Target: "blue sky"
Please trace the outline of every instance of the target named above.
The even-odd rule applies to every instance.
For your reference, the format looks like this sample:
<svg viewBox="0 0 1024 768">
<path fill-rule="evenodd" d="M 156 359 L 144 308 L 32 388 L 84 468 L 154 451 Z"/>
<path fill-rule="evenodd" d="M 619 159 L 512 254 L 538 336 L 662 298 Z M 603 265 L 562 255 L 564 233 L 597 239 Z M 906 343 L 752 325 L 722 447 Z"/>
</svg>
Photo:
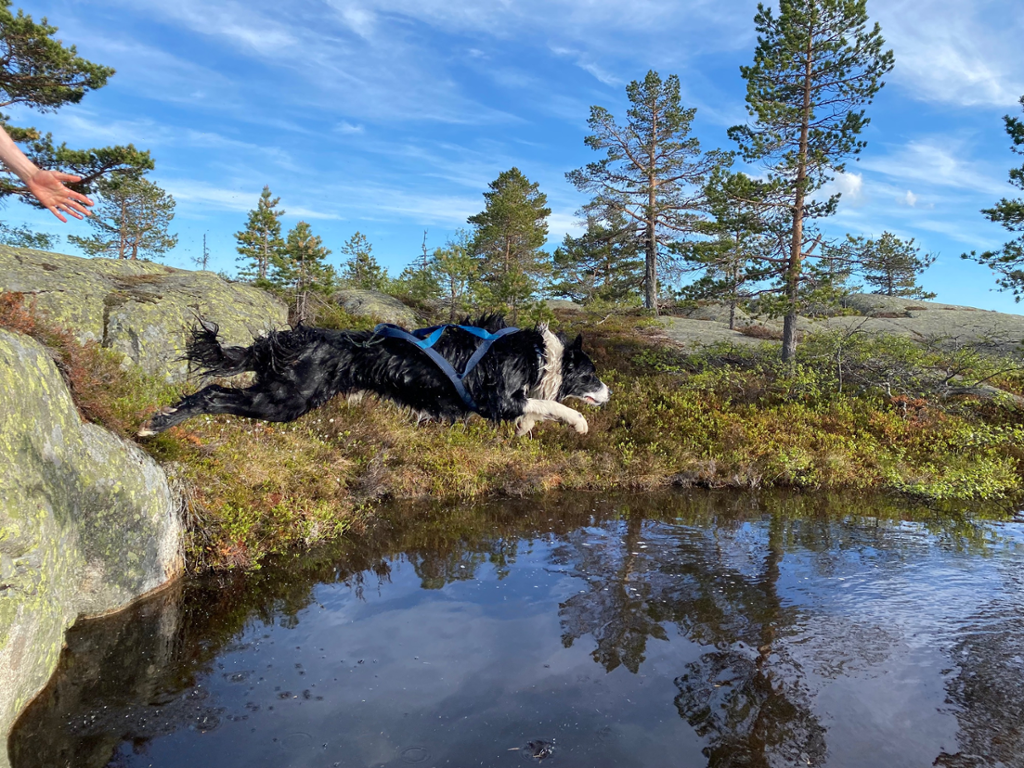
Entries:
<svg viewBox="0 0 1024 768">
<path fill-rule="evenodd" d="M 294 2 L 194 0 L 46 1 L 14 3 L 36 18 L 46 16 L 86 58 L 118 69 L 108 86 L 51 116 L 14 112 L 15 122 L 53 131 L 56 140 L 83 147 L 132 142 L 152 151 L 157 166 L 152 178 L 176 197 L 179 244 L 165 263 L 186 268 L 208 236 L 214 269 L 234 271 L 234 238 L 265 183 L 282 199 L 287 229 L 303 218 L 335 253 L 357 229 L 369 238 L 381 263 L 395 274 L 419 252 L 424 230 L 433 249 L 483 207 L 482 193 L 499 173 L 515 164 L 549 196 L 550 248 L 579 227 L 574 215 L 585 198 L 565 182 L 564 173 L 598 157 L 583 144 L 590 105 L 601 105 L 624 117 L 626 84 L 652 68 L 681 78 L 684 105 L 698 108 L 694 129 L 706 148 L 732 148 L 725 130 L 746 118 L 739 67 L 753 59 L 755 0 L 504 0 L 300 0 Z M 1021 112 L 1016 100 L 1024 93 L 1024 5 L 1017 0 L 876 0 L 867 7 L 896 54 L 896 66 L 869 112 L 868 147 L 834 186 L 844 193 L 839 212 L 825 227 L 831 235 L 896 233 L 939 255 L 923 282 L 944 301 L 1021 313 L 1021 306 L 996 291 L 989 270 L 958 259 L 962 251 L 998 247 L 1009 235 L 978 213 L 1004 195 L 1020 195 L 1006 182 L 1008 169 L 1021 160 L 1010 152 L 1001 116 Z M 62 234 L 87 230 L 16 204 L 4 211 L 5 219 Z"/>
</svg>

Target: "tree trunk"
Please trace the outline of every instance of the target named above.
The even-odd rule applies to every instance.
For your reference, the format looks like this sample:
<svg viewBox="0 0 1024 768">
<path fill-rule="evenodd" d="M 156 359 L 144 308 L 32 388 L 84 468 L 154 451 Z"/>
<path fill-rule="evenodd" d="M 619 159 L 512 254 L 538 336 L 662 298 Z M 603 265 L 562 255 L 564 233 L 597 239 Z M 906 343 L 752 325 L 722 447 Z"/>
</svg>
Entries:
<svg viewBox="0 0 1024 768">
<path fill-rule="evenodd" d="M 121 213 L 119 225 L 119 250 L 118 255 L 119 259 L 126 259 L 127 237 L 126 229 L 127 225 L 126 219 L 127 215 L 127 206 L 126 201 L 122 198 L 121 205 Z"/>
<path fill-rule="evenodd" d="M 811 115 L 810 103 L 812 82 L 813 36 L 809 34 L 807 42 L 803 90 L 803 107 L 801 115 L 801 128 L 796 185 L 796 195 L 793 211 L 793 232 L 790 257 L 785 278 L 785 288 L 789 304 L 784 321 L 782 349 L 782 361 L 791 363 L 795 358 L 797 343 L 797 303 L 802 259 L 804 207 L 807 172 L 809 126 Z"/>
<path fill-rule="evenodd" d="M 657 274 L 656 263 L 657 255 L 656 248 L 657 244 L 653 224 L 649 221 L 647 226 L 645 272 L 645 307 L 653 310 L 656 316 L 658 314 L 657 297 Z"/>
</svg>

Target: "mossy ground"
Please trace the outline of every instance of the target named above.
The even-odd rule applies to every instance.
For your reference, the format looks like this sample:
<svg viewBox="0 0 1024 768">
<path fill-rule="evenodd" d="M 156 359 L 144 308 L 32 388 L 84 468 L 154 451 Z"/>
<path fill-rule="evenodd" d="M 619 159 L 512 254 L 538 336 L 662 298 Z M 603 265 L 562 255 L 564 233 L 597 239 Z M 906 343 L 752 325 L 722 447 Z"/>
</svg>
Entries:
<svg viewBox="0 0 1024 768">
<path fill-rule="evenodd" d="M 457 425 L 418 424 L 406 410 L 371 398 L 351 403 L 340 397 L 291 424 L 269 424 L 232 417 L 200 417 L 141 444 L 167 467 L 189 495 L 190 561 L 193 566 L 253 566 L 265 555 L 333 538 L 363 523 L 383 498 L 520 496 L 548 490 L 650 489 L 672 485 L 699 485 L 708 487 L 893 490 L 939 501 L 1016 497 L 1024 488 L 1024 413 L 1014 405 L 970 396 L 938 397 L 923 373 L 944 365 L 962 379 L 984 380 L 1016 394 L 1024 393 L 1024 377 L 1018 367 L 979 356 L 922 352 L 900 340 L 873 340 L 855 346 L 827 339 L 805 342 L 801 362 L 787 368 L 776 363 L 777 350 L 715 349 L 688 355 L 658 340 L 658 325 L 640 314 L 599 316 L 571 313 L 557 324 L 568 333 L 584 332 L 585 344 L 614 395 L 603 409 L 580 405 L 591 426 L 586 437 L 558 424 L 541 424 L 530 438 L 515 438 L 511 425 L 492 425 L 476 417 Z M 173 387 L 121 367 L 112 354 L 93 345 L 79 345 L 66 333 L 47 327 L 17 300 L 6 298 L 0 324 L 34 334 L 55 349 L 83 414 L 128 437 L 151 412 L 195 387 Z M 865 373 L 874 363 L 901 376 L 896 383 L 871 383 Z M 834 361 L 838 352 L 860 362 L 843 379 Z M 330 325 L 366 325 L 335 312 Z"/>
</svg>

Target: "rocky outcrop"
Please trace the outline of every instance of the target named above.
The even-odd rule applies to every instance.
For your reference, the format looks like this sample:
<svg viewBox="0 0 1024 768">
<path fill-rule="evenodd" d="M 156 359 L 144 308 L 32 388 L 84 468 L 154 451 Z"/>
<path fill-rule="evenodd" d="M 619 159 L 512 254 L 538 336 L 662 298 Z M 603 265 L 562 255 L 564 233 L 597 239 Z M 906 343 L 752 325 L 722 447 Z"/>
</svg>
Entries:
<svg viewBox="0 0 1024 768">
<path fill-rule="evenodd" d="M 181 570 L 181 528 L 175 499 L 163 470 L 145 452 L 95 425 L 83 423 L 57 368 L 46 350 L 30 338 L 0 329 L 0 485 L 0 739 L 5 739 L 16 715 L 46 683 L 57 662 L 66 628 L 79 616 L 99 614 L 120 608 L 168 581 Z M 0 751 L 0 768 L 7 767 L 5 748 Z"/>
<path fill-rule="evenodd" d="M 179 270 L 152 262 L 95 258 L 88 259 L 54 253 L 0 246 L 0 290 L 24 292 L 50 320 L 73 331 L 81 341 L 94 341 L 116 351 L 148 373 L 176 381 L 186 378 L 187 365 L 179 359 L 183 351 L 188 329 L 197 312 L 220 325 L 223 339 L 230 344 L 249 345 L 254 334 L 287 325 L 287 308 L 265 292 L 248 285 L 228 282 L 212 272 Z"/>
<path fill-rule="evenodd" d="M 332 298 L 347 314 L 359 317 L 365 316 L 373 318 L 381 322 L 394 324 L 407 328 L 417 327 L 418 319 L 415 312 L 396 298 L 376 291 L 359 289 L 343 289 L 336 292 Z"/>
<path fill-rule="evenodd" d="M 1024 340 L 1024 315 L 1009 314 L 963 306 L 867 294 L 854 294 L 845 298 L 845 306 L 856 314 L 819 318 L 799 317 L 798 328 L 801 332 L 814 332 L 830 330 L 854 331 L 877 335 L 885 333 L 909 337 L 917 341 L 942 347 L 953 347 L 969 345 L 998 354 L 1006 354 L 1019 351 Z M 727 324 L 727 308 L 717 305 L 709 305 L 687 313 L 686 317 L 663 317 L 661 321 L 669 339 L 686 347 L 698 347 L 724 341 L 742 344 L 759 344 L 771 340 L 769 332 L 781 339 L 782 319 L 749 319 L 745 317 L 736 325 L 739 330 L 729 331 Z M 742 326 L 759 325 L 758 333 L 744 332 Z"/>
</svg>

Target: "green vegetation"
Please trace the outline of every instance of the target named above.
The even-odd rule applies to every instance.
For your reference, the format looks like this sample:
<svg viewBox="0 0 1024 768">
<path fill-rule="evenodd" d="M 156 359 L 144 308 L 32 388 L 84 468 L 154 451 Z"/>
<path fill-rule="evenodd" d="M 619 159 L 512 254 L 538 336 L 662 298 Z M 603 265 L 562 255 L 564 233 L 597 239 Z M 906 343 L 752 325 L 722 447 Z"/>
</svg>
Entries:
<svg viewBox="0 0 1024 768">
<path fill-rule="evenodd" d="M 315 312 L 309 298 L 315 294 L 326 294 L 334 287 L 336 280 L 334 268 L 325 262 L 331 251 L 324 246 L 320 237 L 312 234 L 311 225 L 301 220 L 288 234 L 282 251 L 275 263 L 270 280 L 275 290 L 287 297 L 291 310 L 290 316 L 293 323 L 309 322 Z"/>
<path fill-rule="evenodd" d="M 644 260 L 641 255 L 643 244 L 637 234 L 637 226 L 620 213 L 610 212 L 604 220 L 593 214 L 587 215 L 587 230 L 579 237 L 565 236 L 562 244 L 552 255 L 553 274 L 560 279 L 549 286 L 551 295 L 565 297 L 581 304 L 607 303 L 627 305 L 637 302 L 643 282 Z"/>
<path fill-rule="evenodd" d="M 253 566 L 268 554 L 329 539 L 361 525 L 379 500 L 389 498 L 467 498 L 487 495 L 522 496 L 548 490 L 648 490 L 671 485 L 755 489 L 776 487 L 815 490 L 890 490 L 930 500 L 999 499 L 1024 491 L 1024 413 L 1013 398 L 1024 394 L 1022 367 L 965 350 L 950 352 L 922 348 L 903 339 L 838 333 L 806 339 L 793 366 L 780 363 L 775 346 L 752 350 L 721 346 L 690 355 L 656 341 L 657 324 L 640 314 L 597 315 L 575 313 L 561 317 L 562 330 L 586 334 L 586 346 L 615 395 L 603 410 L 579 405 L 592 425 L 586 437 L 552 423 L 537 428 L 532 439 L 514 439 L 512 425 L 495 426 L 474 416 L 467 423 L 419 425 L 408 411 L 370 398 L 356 402 L 338 398 L 291 424 L 269 424 L 225 416 L 199 418 L 143 443 L 188 491 L 191 566 Z M 0 324 L 36 336 L 54 349 L 84 415 L 127 437 L 151 412 L 193 387 L 173 387 L 122 369 L 112 354 L 94 345 L 79 345 L 66 333 L 40 322 L 15 295 L 6 294 Z M 364 327 L 374 321 L 348 317 L 336 310 L 324 320 L 342 327 Z M 1000 387 L 994 398 L 984 386 Z"/>
<path fill-rule="evenodd" d="M 347 257 L 342 266 L 341 280 L 349 286 L 366 290 L 386 291 L 389 284 L 387 271 L 379 265 L 372 252 L 372 246 L 365 235 L 357 231 L 340 249 L 341 254 Z"/>
</svg>

